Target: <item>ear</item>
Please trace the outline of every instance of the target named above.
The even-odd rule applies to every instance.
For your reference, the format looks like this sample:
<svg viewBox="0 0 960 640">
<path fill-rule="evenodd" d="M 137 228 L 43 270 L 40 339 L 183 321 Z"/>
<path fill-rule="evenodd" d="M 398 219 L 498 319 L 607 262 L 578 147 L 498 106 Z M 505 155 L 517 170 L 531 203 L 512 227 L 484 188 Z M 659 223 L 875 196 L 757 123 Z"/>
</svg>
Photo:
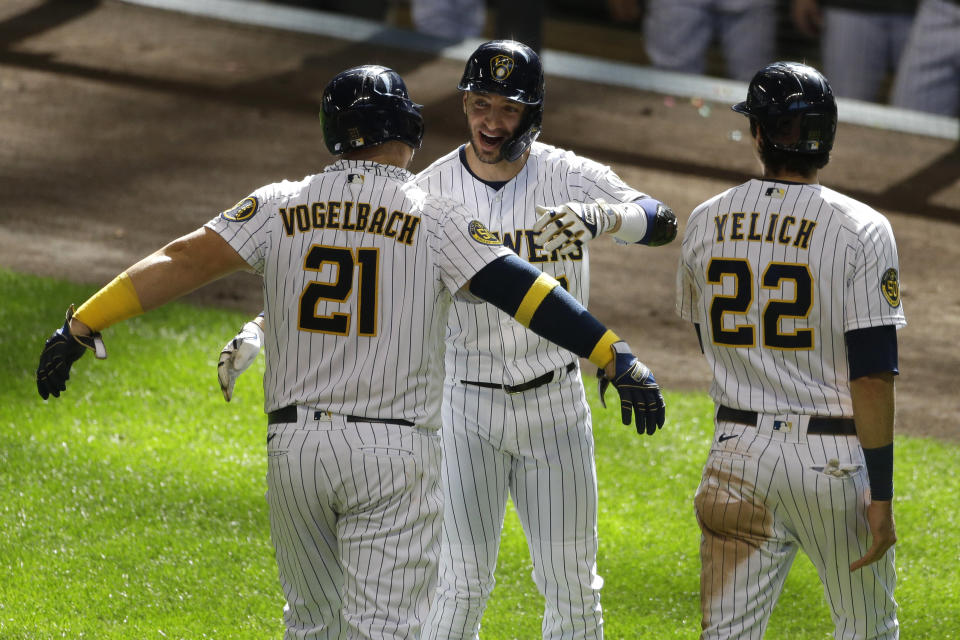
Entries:
<svg viewBox="0 0 960 640">
<path fill-rule="evenodd" d="M 463 112 L 466 116 L 467 112 L 467 103 L 469 92 L 464 91 L 463 93 L 462 91 L 462 104 Z"/>
</svg>

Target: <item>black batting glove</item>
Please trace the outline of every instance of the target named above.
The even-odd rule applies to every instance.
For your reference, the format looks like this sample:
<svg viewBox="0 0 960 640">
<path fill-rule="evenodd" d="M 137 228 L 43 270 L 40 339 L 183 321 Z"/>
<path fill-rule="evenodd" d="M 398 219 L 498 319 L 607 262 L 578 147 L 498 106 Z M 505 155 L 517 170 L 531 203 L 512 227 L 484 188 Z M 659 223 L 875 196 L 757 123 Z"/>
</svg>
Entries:
<svg viewBox="0 0 960 640">
<path fill-rule="evenodd" d="M 67 313 L 66 322 L 46 342 L 40 357 L 39 364 L 36 374 L 38 392 L 44 400 L 51 395 L 59 397 L 60 392 L 65 390 L 71 367 L 88 349 L 95 351 L 97 359 L 106 359 L 106 352 L 99 331 L 87 336 L 75 336 L 70 330 L 70 321 L 74 310 L 72 304 Z"/>
<path fill-rule="evenodd" d="M 652 435 L 663 426 L 665 419 L 665 403 L 658 385 L 650 369 L 634 356 L 626 342 L 621 341 L 613 344 L 614 356 L 614 373 L 611 379 L 602 368 L 598 370 L 598 381 L 601 404 L 606 408 L 605 393 L 608 385 L 612 384 L 620 395 L 623 424 L 629 425 L 633 414 L 636 419 L 636 429 L 638 434 L 646 433 Z"/>
</svg>

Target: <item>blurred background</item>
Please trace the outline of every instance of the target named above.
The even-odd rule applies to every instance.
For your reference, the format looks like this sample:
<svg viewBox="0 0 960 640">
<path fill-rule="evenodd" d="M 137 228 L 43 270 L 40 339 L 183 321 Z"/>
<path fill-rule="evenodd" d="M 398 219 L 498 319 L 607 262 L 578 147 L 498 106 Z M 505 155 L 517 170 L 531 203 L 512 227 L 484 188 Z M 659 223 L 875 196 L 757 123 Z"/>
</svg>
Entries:
<svg viewBox="0 0 960 640">
<path fill-rule="evenodd" d="M 800 60 L 819 68 L 829 78 L 837 96 L 956 117 L 960 98 L 960 7 L 956 0 L 367 0 L 268 0 L 275 3 L 342 13 L 379 21 L 388 25 L 455 41 L 470 37 L 518 39 L 538 50 L 549 49 L 592 56 L 666 70 L 748 81 L 755 70 L 770 60 Z"/>
</svg>

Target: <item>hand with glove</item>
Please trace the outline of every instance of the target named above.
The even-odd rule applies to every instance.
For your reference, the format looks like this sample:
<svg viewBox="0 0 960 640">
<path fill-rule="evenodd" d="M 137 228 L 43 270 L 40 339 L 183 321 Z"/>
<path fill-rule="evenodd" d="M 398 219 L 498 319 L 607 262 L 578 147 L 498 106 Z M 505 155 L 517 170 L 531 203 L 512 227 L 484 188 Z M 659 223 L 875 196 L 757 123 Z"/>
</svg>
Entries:
<svg viewBox="0 0 960 640">
<path fill-rule="evenodd" d="M 569 202 L 553 208 L 548 208 L 537 205 L 535 211 L 540 215 L 532 228 L 537 234 L 533 240 L 546 251 L 558 250 L 561 256 L 572 253 L 581 247 L 583 243 L 591 240 L 613 228 L 619 221 L 615 211 L 602 200 L 598 200 L 593 203 L 585 203 Z"/>
<path fill-rule="evenodd" d="M 36 378 L 39 395 L 45 400 L 51 395 L 57 398 L 65 389 L 71 367 L 88 350 L 94 351 L 97 359 L 105 359 L 107 356 L 100 332 L 92 332 L 87 334 L 73 333 L 70 326 L 74 311 L 72 304 L 67 311 L 65 324 L 53 334 L 46 342 L 40 357 Z"/>
<path fill-rule="evenodd" d="M 676 217 L 669 207 L 656 199 L 645 197 L 634 202 L 610 204 L 599 198 L 593 203 L 567 203 L 551 208 L 535 206 L 539 216 L 532 229 L 537 233 L 533 240 L 546 251 L 558 251 L 559 255 L 564 256 L 574 252 L 587 242 L 604 233 L 611 233 L 619 242 L 628 244 L 635 243 L 657 246 L 668 244 L 676 237 L 678 228 Z"/>
<path fill-rule="evenodd" d="M 252 363 L 256 358 L 263 343 L 264 336 L 260 316 L 255 320 L 247 322 L 239 333 L 225 345 L 220 355 L 218 365 L 218 379 L 224 398 L 227 402 L 231 401 L 234 387 L 236 380 Z"/>
<path fill-rule="evenodd" d="M 651 371 L 633 355 L 626 342 L 620 341 L 613 344 L 614 358 L 605 369 L 598 370 L 599 392 L 601 403 L 606 408 L 605 393 L 608 385 L 612 384 L 620 395 L 623 424 L 630 425 L 631 415 L 635 415 L 637 434 L 645 433 L 652 435 L 663 426 L 665 419 L 665 404 L 659 387 Z"/>
</svg>

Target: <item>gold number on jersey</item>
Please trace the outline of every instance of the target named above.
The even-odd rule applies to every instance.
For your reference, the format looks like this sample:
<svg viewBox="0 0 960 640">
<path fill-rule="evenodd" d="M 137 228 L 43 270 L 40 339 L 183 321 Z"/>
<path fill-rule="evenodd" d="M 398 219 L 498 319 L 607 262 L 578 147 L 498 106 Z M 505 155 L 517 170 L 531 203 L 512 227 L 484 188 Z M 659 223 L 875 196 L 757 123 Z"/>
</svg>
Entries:
<svg viewBox="0 0 960 640">
<path fill-rule="evenodd" d="M 809 328 L 782 332 L 781 320 L 785 318 L 804 319 L 808 317 L 813 303 L 813 281 L 808 265 L 796 263 L 770 262 L 762 274 L 761 285 L 764 289 L 783 290 L 784 285 L 792 282 L 794 293 L 792 299 L 770 298 L 762 312 L 762 339 L 764 347 L 779 350 L 808 350 L 814 347 L 814 330 Z M 755 345 L 756 328 L 750 323 L 735 324 L 733 329 L 724 329 L 724 314 L 746 315 L 754 301 L 753 278 L 749 262 L 745 259 L 723 258 L 713 258 L 708 265 L 706 282 L 721 286 L 725 277 L 734 277 L 734 295 L 714 295 L 710 308 L 710 322 L 714 344 L 733 347 L 751 347 Z"/>
<path fill-rule="evenodd" d="M 711 304 L 710 319 L 714 342 L 725 346 L 748 347 L 755 345 L 755 328 L 749 324 L 735 324 L 732 330 L 723 329 L 723 316 L 728 313 L 739 315 L 746 314 L 753 299 L 753 279 L 749 263 L 745 260 L 725 259 L 713 258 L 707 267 L 707 283 L 721 285 L 725 276 L 734 277 L 734 292 L 733 296 L 715 295 Z"/>
<path fill-rule="evenodd" d="M 379 260 L 379 248 L 352 248 L 312 245 L 304 261 L 304 270 L 319 272 L 327 265 L 333 265 L 336 272 L 332 282 L 313 281 L 307 284 L 300 297 L 298 325 L 301 330 L 339 335 L 349 335 L 352 314 L 340 312 L 332 312 L 326 315 L 317 315 L 318 306 L 322 303 L 344 304 L 351 298 L 354 288 L 354 267 L 359 266 L 357 310 L 357 333 L 361 336 L 376 336 Z"/>
</svg>

